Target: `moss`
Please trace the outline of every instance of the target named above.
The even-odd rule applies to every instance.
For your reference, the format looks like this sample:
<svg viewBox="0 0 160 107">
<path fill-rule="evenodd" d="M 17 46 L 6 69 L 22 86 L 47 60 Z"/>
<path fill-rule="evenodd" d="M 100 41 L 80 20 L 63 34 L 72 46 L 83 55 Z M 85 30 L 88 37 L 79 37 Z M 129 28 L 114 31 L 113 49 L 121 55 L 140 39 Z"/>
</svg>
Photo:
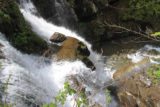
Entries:
<svg viewBox="0 0 160 107">
<path fill-rule="evenodd" d="M 0 103 L 0 107 L 13 107 L 13 105 L 9 104 L 4 104 Z"/>
<path fill-rule="evenodd" d="M 155 66 L 151 66 L 147 71 L 147 76 L 151 79 L 153 84 L 159 84 L 160 80 L 160 65 L 153 65 Z"/>
<path fill-rule="evenodd" d="M 40 38 L 34 33 L 31 30 L 29 25 L 25 21 L 22 14 L 21 13 L 17 4 L 14 0 L 0 0 L 0 2 L 2 6 L 0 8 L 0 31 L 5 34 L 8 39 L 12 44 L 15 47 L 19 50 L 24 52 L 27 53 L 40 53 L 47 48 L 47 45 L 45 41 Z"/>
<path fill-rule="evenodd" d="M 159 1 L 151 0 L 136 0 L 132 1 L 134 0 L 129 0 L 128 3 L 128 8 L 126 12 L 123 16 L 124 19 L 128 19 L 143 20 L 149 21 L 154 18 L 153 17 L 153 15 L 155 19 L 157 16 L 157 19 L 160 15 L 160 6 Z"/>
</svg>

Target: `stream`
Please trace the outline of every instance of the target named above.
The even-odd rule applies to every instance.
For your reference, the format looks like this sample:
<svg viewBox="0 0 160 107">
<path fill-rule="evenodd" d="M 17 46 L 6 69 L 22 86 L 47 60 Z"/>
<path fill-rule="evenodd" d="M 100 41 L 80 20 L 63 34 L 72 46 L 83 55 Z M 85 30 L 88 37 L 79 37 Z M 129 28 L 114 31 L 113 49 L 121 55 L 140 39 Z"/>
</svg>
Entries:
<svg viewBox="0 0 160 107">
<path fill-rule="evenodd" d="M 86 89 L 86 93 L 90 93 L 87 97 L 89 100 L 91 106 L 97 103 L 103 107 L 118 107 L 118 104 L 113 96 L 110 105 L 106 100 L 104 85 L 109 83 L 112 79 L 112 76 L 115 70 L 130 62 L 136 63 L 146 57 L 150 57 L 151 63 L 156 63 L 160 64 L 160 54 L 154 54 L 149 52 L 153 50 L 160 53 L 160 48 L 155 46 L 150 45 L 146 45 L 143 47 L 130 54 L 126 53 L 117 55 L 115 54 L 108 56 L 103 56 L 97 53 L 92 50 L 92 45 L 79 35 L 73 31 L 61 26 L 57 26 L 47 21 L 38 15 L 38 13 L 35 7 L 30 0 L 24 1 L 26 0 L 21 0 L 20 5 L 20 9 L 26 21 L 30 23 L 32 30 L 36 33 L 42 38 L 49 43 L 49 39 L 54 32 L 59 32 L 68 36 L 74 37 L 81 41 L 85 43 L 89 49 L 91 53 L 89 59 L 93 62 L 96 67 L 96 71 L 92 71 L 88 68 L 79 60 L 72 62 L 66 61 L 62 61 L 58 62 L 53 60 L 49 60 L 41 56 L 30 55 L 22 53 L 14 48 L 10 44 L 2 33 L 0 33 L 0 43 L 5 46 L 2 49 L 2 50 L 6 58 L 4 59 L 0 59 L 0 83 L 1 87 L 0 92 L 0 97 L 2 101 L 7 103 L 12 104 L 16 107 L 39 107 L 40 105 L 52 102 L 54 98 L 57 94 L 63 87 L 64 83 L 68 76 L 73 76 L 81 82 Z M 73 107 L 75 103 L 73 100 L 72 96 L 69 96 L 64 106 L 65 107 Z M 60 104 L 59 107 L 63 107 Z"/>
</svg>

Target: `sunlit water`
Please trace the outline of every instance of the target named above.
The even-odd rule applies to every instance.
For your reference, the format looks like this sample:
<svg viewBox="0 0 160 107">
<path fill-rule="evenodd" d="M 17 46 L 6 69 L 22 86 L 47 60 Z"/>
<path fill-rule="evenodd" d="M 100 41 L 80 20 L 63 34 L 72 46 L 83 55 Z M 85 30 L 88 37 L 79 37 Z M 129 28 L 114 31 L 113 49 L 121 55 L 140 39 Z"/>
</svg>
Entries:
<svg viewBox="0 0 160 107">
<path fill-rule="evenodd" d="M 15 107 L 35 107 L 38 105 L 42 105 L 43 103 L 47 103 L 52 102 L 58 91 L 62 89 L 67 76 L 73 75 L 76 78 L 81 78 L 79 82 L 81 82 L 86 89 L 86 91 L 91 94 L 87 96 L 91 103 L 91 104 L 98 103 L 103 107 L 107 107 L 106 97 L 104 91 L 104 84 L 111 80 L 113 72 L 110 68 L 105 66 L 104 57 L 92 51 L 90 42 L 89 43 L 83 38 L 77 34 L 63 27 L 57 26 L 47 21 L 41 17 L 36 16 L 37 11 L 33 4 L 29 1 L 22 0 L 20 6 L 21 11 L 25 18 L 30 24 L 34 32 L 36 32 L 40 37 L 49 42 L 49 39 L 54 32 L 59 32 L 65 34 L 65 35 L 74 37 L 85 43 L 88 47 L 91 53 L 89 57 L 91 61 L 95 64 L 97 70 L 92 71 L 88 68 L 80 61 L 69 62 L 67 61 L 57 62 L 52 60 L 48 61 L 48 60 L 40 56 L 30 55 L 22 53 L 18 51 L 10 45 L 6 39 L 5 39 L 3 34 L 0 34 L 0 43 L 4 45 L 2 49 L 7 59 L 0 60 L 2 65 L 0 79 L 0 84 L 6 88 L 1 90 L 2 100 L 9 103 L 15 104 Z M 147 45 L 142 49 L 138 50 L 137 53 L 132 54 L 127 56 L 134 62 L 137 62 L 141 60 L 145 57 L 155 58 L 159 58 L 159 55 L 154 56 L 144 53 L 148 50 L 154 49 L 160 52 L 160 49 L 149 45 Z M 74 102 L 72 98 L 68 98 L 65 107 L 73 107 Z M 117 107 L 117 104 L 114 99 L 109 106 L 112 107 Z M 160 63 L 157 61 L 153 61 L 151 61 L 155 63 Z"/>
<path fill-rule="evenodd" d="M 82 41 L 87 45 L 91 52 L 90 58 L 94 63 L 96 67 L 96 71 L 92 71 L 88 68 L 80 61 L 68 62 L 69 61 L 56 62 L 52 60 L 50 61 L 51 63 L 46 62 L 44 57 L 38 56 L 30 55 L 22 53 L 13 48 L 3 36 L 3 34 L 0 34 L 1 40 L 0 38 L 0 42 L 4 45 L 3 49 L 2 49 L 6 57 L 5 61 L 2 61 L 3 68 L 1 70 L 1 75 L 0 77 L 2 84 L 6 84 L 4 92 L 2 91 L 3 95 L 2 100 L 8 103 L 15 104 L 16 107 L 34 107 L 43 103 L 47 103 L 52 102 L 58 91 L 63 88 L 63 85 L 67 76 L 74 75 L 76 77 L 80 77 L 83 84 L 87 91 L 91 93 L 88 97 L 92 103 L 96 102 L 105 107 L 107 107 L 105 97 L 104 90 L 101 90 L 105 83 L 111 79 L 111 73 L 106 70 L 103 61 L 103 57 L 99 55 L 91 50 L 91 45 L 82 38 L 77 34 L 63 27 L 59 27 L 52 24 L 46 21 L 42 18 L 35 15 L 36 10 L 31 2 L 22 1 L 20 7 L 23 14 L 25 18 L 31 25 L 34 31 L 44 39 L 48 42 L 51 35 L 55 32 L 59 32 L 65 34 L 65 35 L 74 37 Z M 73 107 L 73 102 L 69 97 L 64 107 Z"/>
</svg>

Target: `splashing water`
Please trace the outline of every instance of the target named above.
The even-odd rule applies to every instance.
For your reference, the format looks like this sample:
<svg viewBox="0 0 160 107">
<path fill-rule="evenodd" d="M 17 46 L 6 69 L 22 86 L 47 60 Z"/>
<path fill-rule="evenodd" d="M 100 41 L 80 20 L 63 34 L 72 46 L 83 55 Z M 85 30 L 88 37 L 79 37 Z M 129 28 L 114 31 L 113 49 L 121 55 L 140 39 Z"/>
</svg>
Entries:
<svg viewBox="0 0 160 107">
<path fill-rule="evenodd" d="M 67 62 L 69 61 L 56 62 L 52 60 L 51 63 L 46 63 L 44 58 L 40 56 L 37 56 L 25 54 L 18 51 L 11 46 L 0 32 L 0 43 L 4 45 L 2 49 L 7 59 L 0 60 L 0 63 L 2 63 L 2 68 L 0 68 L 1 73 L 0 78 L 0 85 L 5 85 L 5 90 L 1 90 L 0 92 L 2 95 L 2 100 L 13 104 L 17 107 L 35 107 L 44 103 L 52 102 L 58 91 L 63 88 L 63 85 L 67 76 L 73 75 L 77 77 L 81 77 L 83 83 L 86 88 L 91 94 L 88 98 L 93 102 L 99 103 L 103 107 L 107 107 L 107 103 L 105 99 L 106 98 L 105 93 L 103 89 L 104 84 L 105 84 L 111 79 L 112 75 L 111 68 L 105 67 L 103 59 L 105 59 L 102 56 L 92 51 L 90 44 L 77 34 L 63 27 L 60 27 L 53 24 L 40 17 L 35 15 L 38 14 L 36 9 L 30 0 L 27 1 L 23 0 L 20 3 L 20 9 L 25 18 L 30 24 L 34 32 L 36 32 L 40 37 L 49 42 L 49 39 L 54 32 L 59 32 L 65 35 L 74 37 L 85 43 L 88 47 L 91 53 L 89 57 L 91 61 L 95 64 L 96 70 L 91 72 L 91 70 L 84 65 L 81 61 Z M 133 62 L 137 62 L 141 60 L 145 57 L 148 57 L 144 50 L 149 50 L 154 49 L 158 51 L 160 50 L 159 48 L 157 48 L 147 45 L 145 47 L 134 54 L 128 55 L 128 58 L 132 59 Z M 63 106 L 68 107 L 73 107 L 73 101 L 68 97 L 66 104 Z M 117 103 L 113 100 L 109 107 L 117 107 Z M 149 57 L 152 58 L 151 54 Z M 9 84 L 6 86 L 5 84 Z M 158 57 L 160 56 L 155 56 Z"/>
<path fill-rule="evenodd" d="M 6 57 L 5 61 L 1 61 L 3 62 L 2 73 L 1 71 L 0 82 L 3 84 L 7 84 L 5 89 L 0 93 L 3 93 L 2 100 L 13 104 L 17 107 L 34 107 L 43 103 L 48 103 L 52 101 L 56 95 L 59 90 L 63 88 L 63 85 L 67 76 L 72 75 L 76 75 L 82 78 L 84 85 L 90 92 L 92 97 L 87 97 L 94 101 L 105 107 L 107 103 L 104 98 L 106 97 L 104 91 L 100 89 L 103 88 L 104 84 L 111 79 L 111 74 L 105 68 L 103 61 L 103 57 L 92 51 L 91 45 L 78 35 L 75 33 L 63 27 L 59 27 L 52 24 L 46 21 L 42 18 L 35 15 L 36 9 L 33 4 L 29 0 L 28 2 L 24 1 L 20 4 L 21 11 L 25 18 L 32 26 L 34 32 L 35 32 L 48 42 L 51 35 L 55 32 L 59 32 L 65 34 L 65 35 L 74 37 L 84 42 L 88 47 L 91 53 L 89 57 L 91 61 L 96 65 L 96 70 L 91 72 L 91 70 L 84 65 L 81 61 L 76 61 L 72 62 L 64 61 L 60 62 L 50 61 L 52 63 L 46 63 L 45 58 L 38 56 L 24 54 L 18 51 L 12 47 L 4 37 L 3 34 L 0 34 L 0 42 L 4 45 L 3 49 L 2 49 Z M 73 107 L 73 102 L 68 99 L 64 107 Z M 99 89 L 98 91 L 97 86 Z"/>
<path fill-rule="evenodd" d="M 70 36 L 76 38 L 85 43 L 91 52 L 91 55 L 89 57 L 92 62 L 94 62 L 95 65 L 97 69 L 97 70 L 92 74 L 96 76 L 96 80 L 94 81 L 98 80 L 98 84 L 102 83 L 103 86 L 103 83 L 107 81 L 110 76 L 107 76 L 111 74 L 108 73 L 107 75 L 106 72 L 104 69 L 104 64 L 102 58 L 103 60 L 102 56 L 98 55 L 97 53 L 93 52 L 91 48 L 91 44 L 90 44 L 77 34 L 63 27 L 61 27 L 54 25 L 53 24 L 48 22 L 42 18 L 41 17 L 37 17 L 37 16 L 31 13 L 31 9 L 33 8 L 33 5 L 34 4 L 30 3 L 26 6 L 28 6 L 28 8 L 22 8 L 21 11 L 25 18 L 31 25 L 34 31 L 47 41 L 48 41 L 50 37 L 51 37 L 54 32 L 59 32 L 65 35 Z M 28 5 L 31 4 L 32 4 L 32 5 Z M 35 10 L 35 7 L 34 8 Z"/>
<path fill-rule="evenodd" d="M 136 53 L 130 54 L 129 53 L 128 58 L 132 60 L 133 63 L 136 63 L 140 61 L 146 57 L 148 57 L 149 58 L 151 63 L 156 64 L 160 64 L 160 59 L 159 61 L 160 57 L 160 53 L 159 55 L 160 51 L 160 48 L 158 47 L 157 47 L 150 45 L 145 45 L 143 48 L 139 49 Z M 154 51 L 155 52 L 156 50 L 156 53 L 159 53 L 155 55 L 153 52 L 153 54 L 149 54 L 150 51 Z"/>
</svg>

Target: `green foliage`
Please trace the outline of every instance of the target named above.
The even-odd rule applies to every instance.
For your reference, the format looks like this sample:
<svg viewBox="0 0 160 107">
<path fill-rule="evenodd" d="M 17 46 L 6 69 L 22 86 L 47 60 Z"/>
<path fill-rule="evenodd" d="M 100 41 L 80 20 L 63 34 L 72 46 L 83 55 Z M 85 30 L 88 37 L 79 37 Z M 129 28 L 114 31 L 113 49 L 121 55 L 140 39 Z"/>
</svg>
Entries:
<svg viewBox="0 0 160 107">
<path fill-rule="evenodd" d="M 71 5 L 69 6 L 74 7 L 75 3 L 74 4 L 75 0 L 67 0 L 67 2 Z"/>
<path fill-rule="evenodd" d="M 70 95 L 73 96 L 77 96 L 75 99 L 76 102 L 78 107 L 81 107 L 82 105 L 86 107 L 88 107 L 87 97 L 86 97 L 85 93 L 81 91 L 79 92 L 78 92 L 71 88 L 71 87 L 68 82 L 65 82 L 64 84 L 64 88 L 63 89 L 59 91 L 58 95 L 56 96 L 54 100 L 55 100 L 55 101 L 49 104 L 45 104 L 41 107 L 57 107 L 57 105 L 62 104 L 60 105 L 64 105 L 68 96 Z"/>
<path fill-rule="evenodd" d="M 151 79 L 153 84 L 158 84 L 160 81 L 160 65 L 156 65 L 151 67 L 147 70 L 147 74 L 150 79 Z"/>
<path fill-rule="evenodd" d="M 85 107 L 89 107 L 87 98 L 84 92 L 80 92 L 79 95 L 79 96 L 76 100 L 77 106 L 80 107 L 83 105 Z"/>
<path fill-rule="evenodd" d="M 0 103 L 0 107 L 13 107 L 13 105 L 9 104 L 4 104 Z"/>
<path fill-rule="evenodd" d="M 58 106 L 54 103 L 49 103 L 51 104 L 44 104 L 43 107 L 56 107 Z"/>
<path fill-rule="evenodd" d="M 129 6 L 127 7 L 129 7 L 124 17 L 124 19 L 128 19 L 143 20 L 151 20 L 149 19 L 153 18 L 153 16 L 158 18 L 160 15 L 160 1 L 158 0 L 130 0 L 129 2 Z"/>
<path fill-rule="evenodd" d="M 4 21 L 9 23 L 11 19 L 9 15 L 5 13 L 1 10 L 0 11 L 0 20 Z"/>
<path fill-rule="evenodd" d="M 105 92 L 106 97 L 106 101 L 108 105 L 111 103 L 112 99 L 110 93 L 110 92 L 111 91 L 107 90 Z"/>
<path fill-rule="evenodd" d="M 150 35 L 156 37 L 160 36 L 160 32 L 154 32 L 154 33 Z"/>
<path fill-rule="evenodd" d="M 4 33 L 13 46 L 17 48 L 19 50 L 26 53 L 36 53 L 41 54 L 46 48 L 47 50 L 47 44 L 44 40 L 39 37 L 34 33 L 32 31 L 30 28 L 30 27 L 23 17 L 15 0 L 1 0 L 0 3 L 3 6 L 1 7 L 0 8 L 0 29 L 2 33 Z"/>
</svg>

